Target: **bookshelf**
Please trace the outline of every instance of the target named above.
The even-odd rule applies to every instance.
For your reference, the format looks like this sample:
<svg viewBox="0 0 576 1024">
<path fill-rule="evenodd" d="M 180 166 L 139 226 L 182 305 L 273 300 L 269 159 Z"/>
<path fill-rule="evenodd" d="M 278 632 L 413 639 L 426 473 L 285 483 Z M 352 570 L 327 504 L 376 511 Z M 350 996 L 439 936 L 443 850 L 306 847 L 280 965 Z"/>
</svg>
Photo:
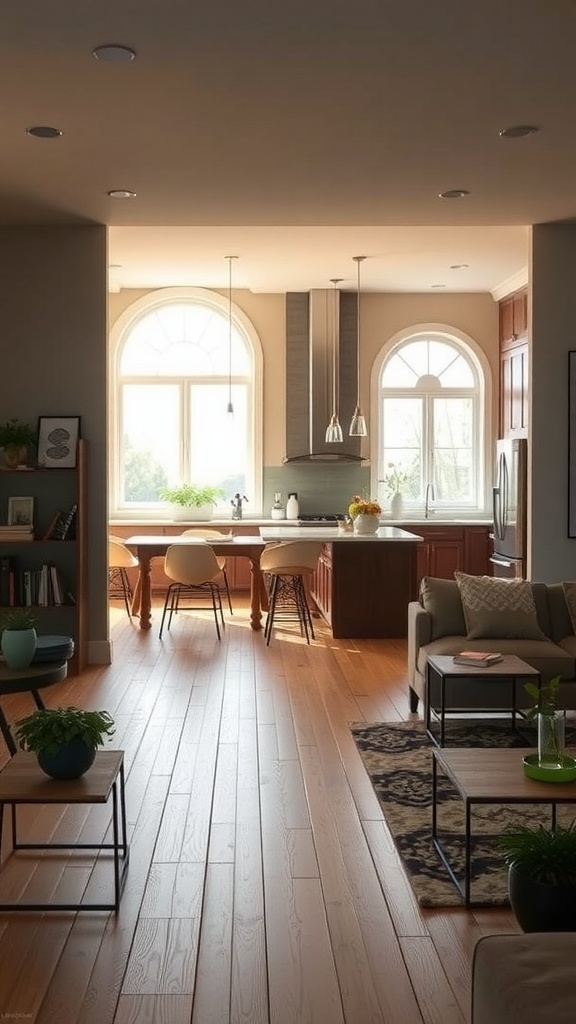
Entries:
<svg viewBox="0 0 576 1024">
<path fill-rule="evenodd" d="M 86 509 L 88 441 L 79 440 L 76 468 L 54 468 L 0 469 L 0 611 L 8 607 L 30 606 L 37 618 L 37 632 L 44 634 L 68 635 L 74 639 L 75 652 L 68 664 L 68 675 L 78 674 L 86 663 L 86 582 Z M 9 499 L 16 497 L 33 498 L 33 539 L 8 535 L 1 525 L 7 523 Z"/>
</svg>

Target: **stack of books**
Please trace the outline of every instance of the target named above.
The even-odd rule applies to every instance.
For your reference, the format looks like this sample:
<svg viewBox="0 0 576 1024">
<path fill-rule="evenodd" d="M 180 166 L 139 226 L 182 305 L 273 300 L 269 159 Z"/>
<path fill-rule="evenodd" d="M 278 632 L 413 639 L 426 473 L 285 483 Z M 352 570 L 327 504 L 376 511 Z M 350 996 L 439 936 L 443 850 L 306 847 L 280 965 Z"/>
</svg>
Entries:
<svg viewBox="0 0 576 1024">
<path fill-rule="evenodd" d="M 499 653 L 472 651 L 463 651 L 453 656 L 453 663 L 461 665 L 466 665 L 474 667 L 486 667 L 501 661 L 503 656 Z"/>
<path fill-rule="evenodd" d="M 34 541 L 34 529 L 32 524 L 16 525 L 12 525 L 0 524 L 0 542 L 11 541 L 20 543 L 24 541 Z"/>
</svg>

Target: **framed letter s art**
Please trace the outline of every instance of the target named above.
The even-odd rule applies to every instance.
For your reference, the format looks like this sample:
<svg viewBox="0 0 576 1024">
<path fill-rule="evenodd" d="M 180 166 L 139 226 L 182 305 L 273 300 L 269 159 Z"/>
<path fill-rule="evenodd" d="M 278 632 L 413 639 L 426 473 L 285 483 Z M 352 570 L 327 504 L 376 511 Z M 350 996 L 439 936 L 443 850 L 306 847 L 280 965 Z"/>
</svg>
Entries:
<svg viewBox="0 0 576 1024">
<path fill-rule="evenodd" d="M 77 463 L 77 444 L 80 434 L 80 416 L 75 416 L 39 416 L 38 433 L 37 458 L 39 467 L 54 468 L 75 468 Z"/>
</svg>

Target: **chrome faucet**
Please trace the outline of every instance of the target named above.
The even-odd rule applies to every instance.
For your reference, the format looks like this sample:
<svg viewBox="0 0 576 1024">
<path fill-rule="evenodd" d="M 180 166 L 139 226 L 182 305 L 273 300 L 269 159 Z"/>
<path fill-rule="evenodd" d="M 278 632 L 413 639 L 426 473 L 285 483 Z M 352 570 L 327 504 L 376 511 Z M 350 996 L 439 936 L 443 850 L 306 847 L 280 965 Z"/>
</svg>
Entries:
<svg viewBox="0 0 576 1024">
<path fill-rule="evenodd" d="M 425 518 L 428 519 L 432 511 L 430 508 L 430 503 L 435 501 L 435 492 L 433 483 L 429 483 L 426 485 L 425 498 Z"/>
</svg>

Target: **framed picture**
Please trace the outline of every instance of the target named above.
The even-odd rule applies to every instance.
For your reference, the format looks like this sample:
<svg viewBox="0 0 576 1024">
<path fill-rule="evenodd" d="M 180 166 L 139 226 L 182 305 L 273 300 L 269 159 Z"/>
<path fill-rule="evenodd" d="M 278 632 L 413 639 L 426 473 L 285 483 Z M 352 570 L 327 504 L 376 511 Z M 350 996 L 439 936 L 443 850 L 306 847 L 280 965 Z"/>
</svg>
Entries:
<svg viewBox="0 0 576 1024">
<path fill-rule="evenodd" d="M 576 537 L 576 351 L 572 350 L 568 352 L 569 361 L 568 370 L 568 502 L 568 537 Z"/>
<path fill-rule="evenodd" d="M 33 526 L 34 498 L 26 496 L 8 497 L 8 525 L 13 526 Z"/>
<path fill-rule="evenodd" d="M 75 416 L 39 416 L 37 456 L 39 466 L 49 468 L 75 468 L 77 461 L 77 444 L 80 434 L 80 416 Z"/>
</svg>

